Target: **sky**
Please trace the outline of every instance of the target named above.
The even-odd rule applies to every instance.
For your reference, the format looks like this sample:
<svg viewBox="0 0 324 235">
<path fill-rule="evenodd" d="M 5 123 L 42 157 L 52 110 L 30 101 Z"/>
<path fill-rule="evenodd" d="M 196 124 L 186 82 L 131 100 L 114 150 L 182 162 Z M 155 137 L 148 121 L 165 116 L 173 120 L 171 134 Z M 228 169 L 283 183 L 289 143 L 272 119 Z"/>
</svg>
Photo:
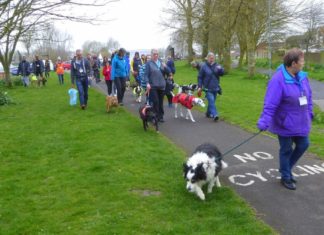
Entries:
<svg viewBox="0 0 324 235">
<path fill-rule="evenodd" d="M 119 42 L 120 46 L 125 48 L 127 50 L 133 50 L 159 48 L 165 48 L 169 45 L 170 39 L 170 32 L 162 28 L 159 24 L 161 21 L 163 7 L 167 4 L 168 0 L 120 0 L 120 1 L 108 4 L 107 6 L 94 9 L 87 9 L 87 13 L 100 15 L 104 10 L 107 14 L 106 18 L 112 19 L 104 25 L 96 26 L 89 24 L 67 22 L 61 23 L 57 23 L 57 25 L 61 31 L 65 31 L 73 37 L 73 49 L 82 48 L 83 43 L 88 40 L 93 40 L 103 42 L 107 42 L 110 37 Z"/>
</svg>

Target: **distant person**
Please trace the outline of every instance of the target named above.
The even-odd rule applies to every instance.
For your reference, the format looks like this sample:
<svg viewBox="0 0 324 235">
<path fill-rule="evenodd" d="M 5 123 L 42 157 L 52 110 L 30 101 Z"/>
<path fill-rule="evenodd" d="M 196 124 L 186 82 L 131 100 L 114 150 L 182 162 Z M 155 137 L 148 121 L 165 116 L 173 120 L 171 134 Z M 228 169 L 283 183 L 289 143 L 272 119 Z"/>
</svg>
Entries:
<svg viewBox="0 0 324 235">
<path fill-rule="evenodd" d="M 107 59 L 109 58 L 104 58 L 103 63 L 103 68 L 102 72 L 104 76 L 105 80 L 107 86 L 108 96 L 114 95 L 115 92 L 113 92 L 113 82 L 111 78 L 111 65 L 109 60 Z"/>
<path fill-rule="evenodd" d="M 215 57 L 214 53 L 210 52 L 209 52 L 207 56 L 207 60 L 201 67 L 198 76 L 198 93 L 200 97 L 203 88 L 206 92 L 206 98 L 208 101 L 208 105 L 206 115 L 206 117 L 211 118 L 215 121 L 219 121 L 219 115 L 218 111 L 216 107 L 216 102 L 217 94 L 219 94 L 221 90 L 220 85 L 220 78 L 224 73 L 224 69 L 220 65 L 215 62 Z"/>
<path fill-rule="evenodd" d="M 65 84 L 64 83 L 64 67 L 62 61 L 60 57 L 59 56 L 55 65 L 55 69 L 58 77 L 59 83 L 61 85 Z"/>
<path fill-rule="evenodd" d="M 50 73 L 50 62 L 48 58 L 45 60 L 44 71 L 45 69 L 45 78 L 46 80 L 49 79 Z"/>
<path fill-rule="evenodd" d="M 119 48 L 118 53 L 114 55 L 114 57 L 112 61 L 111 76 L 112 80 L 113 80 L 117 90 L 117 96 L 119 105 L 123 106 L 123 101 L 124 95 L 126 88 L 126 81 L 128 73 L 128 65 L 125 58 L 125 54 L 126 52 L 124 48 Z"/>
<path fill-rule="evenodd" d="M 132 59 L 131 64 L 131 70 L 134 77 L 135 81 L 139 86 L 140 84 L 139 73 L 139 69 L 142 64 L 142 61 L 140 57 L 139 56 L 139 52 L 135 52 L 134 58 Z"/>
<path fill-rule="evenodd" d="M 142 66 L 146 61 L 147 56 L 145 54 L 141 54 L 141 58 Z"/>
<path fill-rule="evenodd" d="M 145 78 L 147 86 L 147 89 L 149 93 L 149 100 L 153 107 L 155 111 L 158 118 L 159 122 L 164 122 L 164 115 L 163 100 L 165 92 L 166 82 L 163 73 L 170 74 L 170 72 L 167 67 L 159 58 L 159 54 L 157 49 L 152 49 L 151 54 L 151 60 L 146 62 L 145 74 Z"/>
<path fill-rule="evenodd" d="M 168 68 L 173 75 L 176 73 L 176 69 L 175 66 L 174 61 L 171 56 L 168 56 L 166 64 L 168 67 Z"/>
<path fill-rule="evenodd" d="M 94 72 L 92 67 L 93 65 L 93 59 L 91 54 L 89 52 L 87 55 L 87 59 L 90 65 L 90 70 L 88 78 L 88 86 L 90 87 L 92 84 L 92 79 L 94 79 Z"/>
<path fill-rule="evenodd" d="M 139 76 L 140 86 L 144 89 L 146 96 L 146 103 L 148 103 L 149 99 L 147 90 L 147 86 L 145 78 L 145 73 L 146 63 L 151 60 L 151 55 L 146 55 L 144 59 L 142 64 L 139 68 Z"/>
<path fill-rule="evenodd" d="M 33 73 L 36 75 L 38 83 L 38 85 L 39 87 L 41 83 L 44 87 L 46 83 L 46 80 L 43 75 L 44 71 L 44 64 L 42 60 L 40 60 L 38 54 L 37 56 L 36 54 L 35 59 L 32 66 L 33 68 Z"/>
<path fill-rule="evenodd" d="M 88 79 L 90 72 L 90 66 L 89 61 L 82 56 L 82 50 L 78 49 L 77 51 L 76 49 L 76 57 L 71 62 L 71 79 L 72 87 L 74 87 L 76 82 L 76 85 L 78 90 L 81 109 L 83 109 L 83 110 L 87 108 L 88 100 Z"/>
<path fill-rule="evenodd" d="M 292 169 L 307 149 L 309 145 L 309 135 L 311 127 L 311 122 L 314 116 L 313 111 L 312 92 L 307 75 L 302 69 L 304 65 L 304 53 L 299 49 L 295 48 L 290 50 L 284 55 L 283 62 L 279 67 L 269 82 L 267 88 L 264 100 L 264 104 L 263 111 L 257 123 L 258 128 L 262 131 L 268 130 L 278 136 L 279 144 L 279 161 L 281 177 L 281 184 L 286 188 L 292 190 L 296 190 L 296 180 L 293 175 Z"/>
<path fill-rule="evenodd" d="M 98 83 L 101 81 L 100 78 L 100 62 L 99 58 L 95 55 L 92 57 L 92 61 L 91 65 L 93 73 L 93 76 L 97 84 Z"/>
<path fill-rule="evenodd" d="M 25 56 L 23 56 L 21 61 L 18 66 L 18 70 L 17 75 L 21 75 L 22 76 L 22 80 L 24 87 L 28 87 L 29 85 L 30 66 L 30 63 L 27 61 Z"/>
</svg>

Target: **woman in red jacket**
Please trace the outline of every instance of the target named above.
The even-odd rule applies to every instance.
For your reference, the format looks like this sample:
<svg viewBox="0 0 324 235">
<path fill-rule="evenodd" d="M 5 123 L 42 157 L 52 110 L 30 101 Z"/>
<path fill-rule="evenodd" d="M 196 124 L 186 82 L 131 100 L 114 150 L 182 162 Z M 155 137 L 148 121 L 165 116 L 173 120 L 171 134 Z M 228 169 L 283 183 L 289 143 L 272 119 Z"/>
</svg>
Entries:
<svg viewBox="0 0 324 235">
<path fill-rule="evenodd" d="M 111 65 L 107 58 L 105 58 L 103 64 L 104 65 L 102 73 L 104 75 L 106 84 L 107 86 L 108 91 L 108 95 L 111 96 L 112 94 L 113 81 L 111 79 Z"/>
</svg>

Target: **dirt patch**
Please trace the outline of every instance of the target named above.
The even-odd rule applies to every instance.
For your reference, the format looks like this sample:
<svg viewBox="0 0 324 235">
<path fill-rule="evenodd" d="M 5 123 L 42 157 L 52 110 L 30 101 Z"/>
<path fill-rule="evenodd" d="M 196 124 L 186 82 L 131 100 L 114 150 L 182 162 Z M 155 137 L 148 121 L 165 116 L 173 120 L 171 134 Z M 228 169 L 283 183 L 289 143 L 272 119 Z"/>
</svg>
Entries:
<svg viewBox="0 0 324 235">
<path fill-rule="evenodd" d="M 134 193 L 140 196 L 146 197 L 151 196 L 160 196 L 161 194 L 161 192 L 159 191 L 155 191 L 147 189 L 131 189 L 130 192 Z"/>
</svg>

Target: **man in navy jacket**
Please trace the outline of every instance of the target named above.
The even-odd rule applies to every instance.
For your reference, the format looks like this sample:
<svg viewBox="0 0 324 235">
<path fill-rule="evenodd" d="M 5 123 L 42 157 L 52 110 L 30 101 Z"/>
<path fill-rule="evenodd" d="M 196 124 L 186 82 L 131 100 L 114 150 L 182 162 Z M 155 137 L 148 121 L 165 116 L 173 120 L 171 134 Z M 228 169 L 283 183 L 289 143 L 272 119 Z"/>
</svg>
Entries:
<svg viewBox="0 0 324 235">
<path fill-rule="evenodd" d="M 29 86 L 29 77 L 28 77 L 30 74 L 30 64 L 27 60 L 26 62 L 26 58 L 24 55 L 22 58 L 22 61 L 19 63 L 17 75 L 21 75 L 22 76 L 22 80 L 25 87 Z"/>
</svg>

